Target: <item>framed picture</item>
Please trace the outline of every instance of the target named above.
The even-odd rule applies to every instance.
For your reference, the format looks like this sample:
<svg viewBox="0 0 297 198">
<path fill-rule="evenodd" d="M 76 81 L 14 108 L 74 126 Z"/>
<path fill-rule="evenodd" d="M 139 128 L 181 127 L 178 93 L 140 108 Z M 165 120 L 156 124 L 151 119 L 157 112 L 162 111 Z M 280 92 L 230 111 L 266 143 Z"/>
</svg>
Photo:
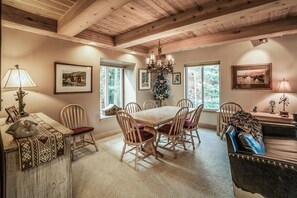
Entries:
<svg viewBox="0 0 297 198">
<path fill-rule="evenodd" d="M 55 62 L 55 83 L 54 94 L 78 93 L 91 93 L 92 91 L 92 66 L 77 65 Z"/>
<path fill-rule="evenodd" d="M 12 123 L 20 119 L 21 117 L 18 111 L 15 106 L 13 106 L 5 108 L 6 111 L 8 115 L 8 119 L 7 117 L 6 122 L 12 122 Z"/>
<path fill-rule="evenodd" d="M 139 90 L 150 90 L 151 88 L 151 73 L 147 72 L 149 71 L 145 69 L 139 69 Z"/>
<path fill-rule="evenodd" d="M 269 64 L 253 65 L 233 65 L 232 68 L 232 89 L 272 89 L 272 63 L 267 63 Z"/>
<path fill-rule="evenodd" d="M 175 72 L 177 73 L 173 73 L 172 76 L 172 84 L 181 84 L 181 72 Z"/>
</svg>

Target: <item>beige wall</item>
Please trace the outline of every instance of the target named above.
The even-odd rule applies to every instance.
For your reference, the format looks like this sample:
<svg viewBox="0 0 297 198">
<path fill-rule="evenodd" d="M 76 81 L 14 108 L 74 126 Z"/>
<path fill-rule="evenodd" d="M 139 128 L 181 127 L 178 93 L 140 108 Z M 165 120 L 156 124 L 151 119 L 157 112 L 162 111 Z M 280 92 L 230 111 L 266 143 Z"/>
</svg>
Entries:
<svg viewBox="0 0 297 198">
<path fill-rule="evenodd" d="M 135 101 L 141 103 L 152 95 L 149 91 L 138 91 L 137 80 L 138 68 L 144 67 L 144 57 L 121 53 L 116 51 L 108 50 L 47 37 L 12 29 L 3 28 L 2 47 L 2 69 L 1 80 L 8 69 L 13 67 L 15 64 L 19 64 L 21 68 L 25 68 L 30 74 L 32 78 L 37 85 L 37 88 L 27 89 L 29 93 L 24 99 L 27 105 L 25 109 L 28 112 L 43 112 L 56 120 L 59 120 L 59 112 L 64 105 L 71 103 L 78 103 L 86 107 L 90 124 L 94 126 L 97 133 L 111 131 L 118 128 L 114 118 L 102 120 L 99 119 L 99 109 L 100 105 L 99 94 L 99 72 L 100 58 L 105 58 L 133 63 L 135 63 L 135 67 L 130 67 L 125 78 L 125 85 L 126 91 L 125 98 L 125 102 Z M 59 60 L 59 62 L 93 66 L 93 93 L 77 94 L 64 94 L 54 95 L 54 62 Z M 14 99 L 15 90 L 3 90 L 3 107 L 14 105 L 19 106 Z M 1 118 L 7 116 L 3 108 L 0 113 Z"/>
<path fill-rule="evenodd" d="M 63 106 L 69 103 L 78 103 L 83 105 L 87 108 L 89 121 L 96 129 L 97 133 L 115 130 L 117 126 L 114 118 L 100 121 L 99 116 L 99 68 L 100 58 L 105 58 L 135 63 L 136 67 L 130 67 L 125 78 L 125 102 L 136 101 L 141 105 L 144 100 L 153 98 L 151 91 L 138 91 L 137 79 L 138 68 L 144 67 L 144 57 L 137 56 L 70 42 L 33 34 L 11 29 L 3 28 L 2 53 L 2 72 L 1 77 L 3 77 L 7 70 L 17 64 L 28 70 L 38 87 L 30 90 L 30 94 L 25 97 L 26 109 L 29 112 L 37 112 L 41 111 L 58 121 L 60 111 Z M 273 87 L 275 89 L 277 82 L 284 77 L 290 81 L 295 92 L 288 94 L 290 98 L 291 103 L 287 109 L 292 113 L 297 111 L 297 97 L 296 93 L 297 87 L 297 52 L 296 48 L 297 44 L 297 36 L 289 36 L 280 38 L 270 39 L 267 44 L 253 47 L 250 42 L 243 42 L 215 47 L 182 52 L 173 54 L 176 60 L 175 71 L 182 73 L 182 82 L 184 79 L 184 64 L 214 61 L 220 61 L 221 89 L 221 103 L 229 101 L 234 101 L 240 103 L 245 110 L 250 110 L 256 105 L 259 111 L 268 111 L 268 104 L 271 99 L 279 100 L 280 94 L 270 90 L 264 90 L 260 91 L 252 90 L 231 90 L 231 65 L 242 64 L 272 63 Z M 93 66 L 93 93 L 87 94 L 72 94 L 54 95 L 54 61 Z M 184 97 L 184 82 L 180 85 L 171 85 L 171 98 L 164 104 L 174 105 L 179 100 Z M 15 90 L 3 90 L 3 107 L 17 105 L 13 95 Z M 212 112 L 202 112 L 201 123 L 207 124 L 216 125 L 216 114 Z M 0 116 L 5 118 L 6 112 L 2 109 Z M 281 105 L 277 104 L 276 113 L 281 109 Z M 171 76 L 169 78 L 171 82 Z"/>
<path fill-rule="evenodd" d="M 257 106 L 259 111 L 268 111 L 269 101 L 273 98 L 277 103 L 281 94 L 268 90 L 231 90 L 231 65 L 242 64 L 251 64 L 272 63 L 272 71 L 273 89 L 275 90 L 278 81 L 285 77 L 291 84 L 295 93 L 288 94 L 291 104 L 286 108 L 291 112 L 289 113 L 297 112 L 297 65 L 297 35 L 272 39 L 271 38 L 267 44 L 254 47 L 252 46 L 251 42 L 243 42 L 232 44 L 215 47 L 198 49 L 196 50 L 182 52 L 173 54 L 176 61 L 175 71 L 182 72 L 182 80 L 184 80 L 184 64 L 204 62 L 215 61 L 220 61 L 221 99 L 221 103 L 232 101 L 239 103 L 245 110 L 252 110 L 253 106 Z M 184 82 L 180 85 L 171 85 L 172 96 L 167 103 L 171 104 L 176 104 L 178 100 L 184 97 Z M 201 123 L 216 125 L 216 114 L 209 112 L 202 112 Z M 283 107 L 279 104 L 277 104 L 276 111 L 277 113 Z"/>
</svg>

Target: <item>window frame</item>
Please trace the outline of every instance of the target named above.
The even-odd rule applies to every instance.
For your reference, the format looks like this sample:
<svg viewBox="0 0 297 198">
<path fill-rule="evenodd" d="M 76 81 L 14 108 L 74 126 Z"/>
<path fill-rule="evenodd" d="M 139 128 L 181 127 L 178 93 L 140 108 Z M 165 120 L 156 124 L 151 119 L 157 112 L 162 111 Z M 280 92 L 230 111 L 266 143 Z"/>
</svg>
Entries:
<svg viewBox="0 0 297 198">
<path fill-rule="evenodd" d="M 193 67 L 202 67 L 201 70 L 202 89 L 202 103 L 204 104 L 204 68 L 208 66 L 217 65 L 218 65 L 219 75 L 219 106 L 220 106 L 221 98 L 221 66 L 219 61 L 215 61 L 213 62 L 199 63 L 189 64 L 185 64 L 184 67 L 184 85 L 185 83 L 184 90 L 184 96 L 187 100 L 188 98 L 188 90 L 187 92 L 188 87 L 188 83 L 187 78 L 188 80 L 188 74 L 187 69 Z M 218 111 L 220 107 L 218 107 L 217 109 L 213 109 L 203 108 L 203 111 L 210 112 L 214 112 Z"/>
<path fill-rule="evenodd" d="M 102 113 L 102 109 L 106 107 L 101 107 L 101 82 L 100 84 L 101 77 L 100 68 L 103 67 L 105 68 L 107 74 L 109 74 L 108 71 L 109 68 L 114 68 L 121 69 L 121 86 L 120 91 L 121 105 L 118 107 L 124 108 L 125 100 L 124 102 L 125 97 L 125 93 L 124 89 L 125 85 L 125 81 L 124 77 L 125 71 L 125 67 L 115 66 L 108 65 L 104 64 L 101 64 L 99 70 L 99 89 L 100 107 L 100 114 L 101 118 L 109 117 L 111 116 L 104 116 Z M 109 102 L 109 94 L 107 90 L 108 89 L 105 89 L 105 93 L 104 100 Z M 109 81 L 110 80 L 105 80 L 105 87 L 108 87 L 109 83 Z M 109 79 L 109 75 L 106 77 Z M 112 115 L 111 117 L 113 117 Z"/>
</svg>

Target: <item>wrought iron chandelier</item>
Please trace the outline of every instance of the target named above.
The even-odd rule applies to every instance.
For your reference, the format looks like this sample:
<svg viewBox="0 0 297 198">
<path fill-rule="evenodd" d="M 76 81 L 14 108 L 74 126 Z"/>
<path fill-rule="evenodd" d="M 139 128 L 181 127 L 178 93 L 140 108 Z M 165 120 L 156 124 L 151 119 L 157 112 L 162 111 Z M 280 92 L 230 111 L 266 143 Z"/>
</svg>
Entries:
<svg viewBox="0 0 297 198">
<path fill-rule="evenodd" d="M 173 72 L 174 59 L 171 54 L 170 56 L 168 53 L 168 55 L 162 54 L 162 48 L 160 44 L 160 40 L 159 39 L 158 49 L 158 53 L 156 56 L 152 54 L 149 58 L 146 59 L 146 64 L 148 72 L 162 74 L 166 75 L 167 74 L 172 74 Z"/>
</svg>

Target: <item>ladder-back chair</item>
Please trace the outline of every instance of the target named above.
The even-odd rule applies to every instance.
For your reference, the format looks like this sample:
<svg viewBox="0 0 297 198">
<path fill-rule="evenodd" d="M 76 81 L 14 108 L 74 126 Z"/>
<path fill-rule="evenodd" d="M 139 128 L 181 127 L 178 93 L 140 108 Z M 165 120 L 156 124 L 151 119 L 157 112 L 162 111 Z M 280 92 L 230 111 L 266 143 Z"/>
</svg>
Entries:
<svg viewBox="0 0 297 198">
<path fill-rule="evenodd" d="M 95 145 L 94 146 L 97 152 L 98 148 L 95 141 L 94 137 L 92 133 L 94 129 L 94 128 L 89 126 L 87 120 L 86 109 L 85 111 L 84 107 L 78 104 L 69 104 L 62 108 L 61 112 L 60 113 L 60 118 L 63 125 L 73 130 L 73 141 L 71 149 L 72 157 L 73 160 L 74 156 L 74 151 L 79 148 L 86 146 L 89 144 Z M 85 134 L 86 135 L 90 135 L 91 140 L 86 140 Z M 79 135 L 80 137 L 80 142 L 76 142 L 78 141 L 76 140 Z"/>
<path fill-rule="evenodd" d="M 157 129 L 158 134 L 158 138 L 156 143 L 156 147 L 158 147 L 158 144 L 162 135 L 166 136 L 170 141 L 164 146 L 160 148 L 165 148 L 167 145 L 172 144 L 174 157 L 175 160 L 177 156 L 175 147 L 176 145 L 176 141 L 180 138 L 182 142 L 184 148 L 186 151 L 183 134 L 183 127 L 189 110 L 188 107 L 182 107 L 176 114 L 172 122 L 173 123 L 163 125 L 163 126 Z"/>
<path fill-rule="evenodd" d="M 184 124 L 184 131 L 185 135 L 191 135 L 190 136 L 190 142 L 192 143 L 193 149 L 194 151 L 195 149 L 194 142 L 194 138 L 192 137 L 197 137 L 197 138 L 200 144 L 201 142 L 200 137 L 198 131 L 198 126 L 200 118 L 201 113 L 203 109 L 204 104 L 200 104 L 195 110 L 193 114 L 190 119 L 186 119 L 185 123 Z M 194 131 L 196 132 L 196 136 L 195 136 L 191 133 Z M 189 134 L 188 133 L 189 131 Z"/>
<path fill-rule="evenodd" d="M 155 136 L 154 134 L 139 128 L 136 122 L 130 114 L 122 110 L 121 110 L 117 112 L 116 117 L 119 125 L 122 130 L 124 138 L 124 144 L 120 159 L 121 162 L 123 159 L 124 154 L 131 151 L 131 150 L 136 149 L 135 166 L 136 171 L 138 168 L 138 163 L 139 153 L 141 150 L 141 146 L 147 143 L 151 148 L 155 157 L 157 158 L 154 145 L 153 144 L 154 138 L 155 140 Z M 130 150 L 126 151 L 126 145 L 128 145 L 132 147 Z"/>
<path fill-rule="evenodd" d="M 221 139 L 223 139 L 224 134 L 226 133 L 227 127 L 229 123 L 231 116 L 238 111 L 241 111 L 242 109 L 242 108 L 239 104 L 232 102 L 228 102 L 223 104 L 220 106 L 220 119 L 219 128 L 220 130 L 222 125 L 223 126 L 222 129 Z"/>
</svg>

